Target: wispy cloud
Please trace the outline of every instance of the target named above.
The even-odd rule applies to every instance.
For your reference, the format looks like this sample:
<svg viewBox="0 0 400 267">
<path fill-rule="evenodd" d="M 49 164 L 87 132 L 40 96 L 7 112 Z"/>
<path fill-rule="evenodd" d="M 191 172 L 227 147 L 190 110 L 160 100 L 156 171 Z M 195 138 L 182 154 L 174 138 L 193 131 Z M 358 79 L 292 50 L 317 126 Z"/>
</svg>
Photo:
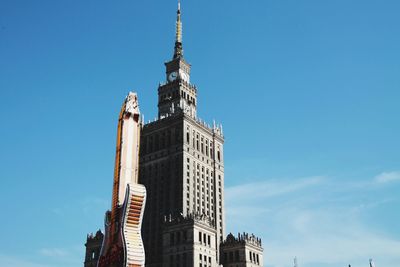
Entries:
<svg viewBox="0 0 400 267">
<path fill-rule="evenodd" d="M 301 267 L 328 266 L 346 266 L 350 263 L 354 266 L 368 266 L 369 257 L 377 258 L 380 266 L 391 267 L 397 267 L 400 260 L 400 242 L 381 229 L 376 229 L 368 223 L 369 213 L 374 209 L 394 201 L 389 197 L 384 198 L 370 197 L 370 192 L 359 186 L 363 183 L 366 187 L 372 185 L 371 181 L 378 178 L 364 180 L 368 181 L 360 183 L 350 180 L 339 182 L 326 177 L 317 176 L 308 178 L 296 179 L 272 180 L 235 186 L 226 189 L 226 205 L 228 228 L 233 231 L 244 230 L 256 233 L 263 238 L 265 253 L 265 266 L 274 267 L 286 267 L 293 266 L 293 258 L 297 255 Z M 368 190 L 379 190 L 370 186 Z"/>
<path fill-rule="evenodd" d="M 82 256 L 80 255 L 82 251 L 82 246 L 77 247 L 65 248 L 46 248 L 40 249 L 33 254 L 27 256 L 29 250 L 25 251 L 21 251 L 20 255 L 8 255 L 0 254 L 0 266 L 9 267 L 51 267 L 55 266 L 64 267 L 71 267 L 78 266 L 82 265 Z"/>
<path fill-rule="evenodd" d="M 314 177 L 304 178 L 293 181 L 283 180 L 279 180 L 277 179 L 260 182 L 246 184 L 230 187 L 225 190 L 227 193 L 227 197 L 237 198 L 237 196 L 244 195 L 248 198 L 264 198 L 273 197 L 290 193 L 304 189 L 313 186 L 320 184 L 326 179 L 322 176 L 316 176 Z"/>
<path fill-rule="evenodd" d="M 61 247 L 49 247 L 38 249 L 36 252 L 36 259 L 51 265 L 54 266 L 67 267 L 80 265 L 82 263 L 84 250 L 82 249 L 82 245 L 75 245 L 77 246 Z"/>
<path fill-rule="evenodd" d="M 0 254 L 0 266 L 4 266 L 4 267 L 8 266 L 17 267 L 52 267 L 49 265 L 42 264 L 32 261 L 20 259 L 6 255 Z"/>
<path fill-rule="evenodd" d="M 39 254 L 40 254 L 47 257 L 64 257 L 69 255 L 69 253 L 66 249 L 56 248 L 43 248 L 39 250 Z"/>
<path fill-rule="evenodd" d="M 400 171 L 395 171 L 393 172 L 384 172 L 380 174 L 375 177 L 375 181 L 379 183 L 386 183 L 395 181 L 399 181 L 400 179 Z"/>
</svg>

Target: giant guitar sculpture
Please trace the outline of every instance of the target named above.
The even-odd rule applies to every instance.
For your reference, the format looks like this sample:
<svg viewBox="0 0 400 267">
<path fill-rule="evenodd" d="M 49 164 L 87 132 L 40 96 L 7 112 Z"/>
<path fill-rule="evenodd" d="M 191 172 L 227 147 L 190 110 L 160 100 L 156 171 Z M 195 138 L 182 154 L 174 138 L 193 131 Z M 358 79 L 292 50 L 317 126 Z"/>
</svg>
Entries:
<svg viewBox="0 0 400 267">
<path fill-rule="evenodd" d="M 145 264 L 145 254 L 141 234 L 141 227 L 146 197 L 146 188 L 142 185 L 138 184 L 139 156 L 140 135 L 141 125 L 140 115 L 137 97 L 135 93 L 130 92 L 126 98 L 123 105 L 119 116 L 117 136 L 116 154 L 114 176 L 111 211 L 107 211 L 105 217 L 105 234 L 97 267 L 143 267 Z"/>
</svg>

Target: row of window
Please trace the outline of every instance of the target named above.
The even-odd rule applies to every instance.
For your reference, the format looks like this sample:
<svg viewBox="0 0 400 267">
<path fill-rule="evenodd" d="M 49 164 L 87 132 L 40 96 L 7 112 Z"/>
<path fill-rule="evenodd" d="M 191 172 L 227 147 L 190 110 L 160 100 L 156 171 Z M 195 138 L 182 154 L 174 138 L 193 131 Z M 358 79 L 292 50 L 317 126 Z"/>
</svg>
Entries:
<svg viewBox="0 0 400 267">
<path fill-rule="evenodd" d="M 187 266 L 187 262 L 188 256 L 187 258 L 187 253 L 181 253 L 183 254 L 171 255 L 170 254 L 169 265 L 171 267 L 185 267 Z M 210 256 L 199 254 L 199 259 L 200 261 L 199 266 L 202 267 L 211 267 L 212 265 L 212 257 Z"/>
<path fill-rule="evenodd" d="M 199 254 L 199 262 L 200 260 L 199 266 L 202 267 L 207 267 L 207 266 L 211 267 L 212 257 L 210 256 Z"/>
<path fill-rule="evenodd" d="M 176 128 L 171 128 L 148 136 L 144 136 L 141 143 L 141 153 L 145 154 L 154 152 L 168 147 L 174 144 L 179 144 L 182 139 L 181 135 L 181 131 L 179 127 L 174 127 Z"/>
<path fill-rule="evenodd" d="M 237 249 L 235 252 L 231 251 L 228 253 L 229 252 L 224 252 L 224 263 L 237 262 L 239 262 L 240 258 L 239 257 L 239 252 Z"/>
<path fill-rule="evenodd" d="M 141 145 L 141 153 L 145 154 L 154 152 L 168 147 L 174 144 L 179 144 L 182 139 L 180 128 L 177 125 L 177 127 L 165 130 L 161 132 L 157 132 L 154 134 L 148 136 L 144 136 Z M 186 142 L 189 146 L 191 142 L 193 148 L 194 149 L 210 158 L 214 158 L 213 149 L 213 141 L 205 137 L 198 132 L 194 130 L 192 132 L 192 143 L 191 141 L 190 130 L 187 129 L 186 136 Z M 222 161 L 222 154 L 220 145 L 217 145 L 216 150 L 216 158 L 218 161 Z"/>
<path fill-rule="evenodd" d="M 187 265 L 187 253 L 182 253 L 184 254 L 170 255 L 169 264 L 170 267 L 186 267 Z"/>
<path fill-rule="evenodd" d="M 223 257 L 224 263 L 233 263 L 238 262 L 240 261 L 239 252 L 237 249 L 236 251 L 224 252 L 224 256 Z M 256 252 L 249 251 L 249 256 L 250 262 L 254 263 L 258 265 L 260 264 L 259 254 L 255 253 Z"/>
<path fill-rule="evenodd" d="M 195 105 L 196 105 L 196 101 L 195 97 L 194 97 L 182 90 L 181 93 L 181 97 L 185 99 L 190 102 L 191 102 Z"/>
<path fill-rule="evenodd" d="M 195 97 L 194 97 L 188 93 L 183 90 L 180 90 L 179 93 L 180 97 L 186 99 L 186 100 L 191 102 L 195 105 L 196 105 L 196 101 Z M 178 95 L 178 91 L 174 90 L 176 91 L 166 93 L 159 95 L 159 101 L 162 101 L 167 99 L 168 98 L 176 98 Z"/>
<path fill-rule="evenodd" d="M 170 245 L 177 245 L 183 243 L 185 243 L 187 240 L 187 231 L 178 231 L 176 232 L 171 232 L 170 235 Z"/>
<path fill-rule="evenodd" d="M 206 245 L 211 246 L 211 236 L 205 233 L 202 233 L 200 230 L 198 236 L 198 241 L 204 245 Z M 201 253 L 200 256 L 201 258 Z"/>
<path fill-rule="evenodd" d="M 250 261 L 259 265 L 260 263 L 259 258 L 259 254 L 257 254 L 253 252 L 249 251 L 249 255 Z"/>
<path fill-rule="evenodd" d="M 194 160 L 193 163 L 193 181 L 194 182 L 190 183 L 190 160 L 191 159 L 187 158 L 187 164 L 186 195 L 187 207 L 190 207 L 190 197 L 194 198 L 193 199 L 192 206 L 194 211 L 201 212 L 215 219 L 214 216 L 214 202 L 219 204 L 219 218 L 222 222 L 222 190 L 221 175 L 218 175 L 218 195 L 219 199 L 215 199 L 214 188 L 213 171 L 209 171 L 209 169 L 202 166 Z M 192 186 L 192 195 L 190 190 Z M 200 172 L 201 174 L 201 180 L 200 177 Z"/>
<path fill-rule="evenodd" d="M 189 127 L 187 127 L 186 136 L 186 143 L 190 145 L 191 144 L 193 149 L 195 149 L 199 152 L 206 155 L 207 157 L 214 158 L 213 149 L 213 142 L 212 140 L 205 137 L 198 132 L 194 130 L 192 132 L 192 142 L 190 142 L 191 139 Z M 218 145 L 216 149 L 217 150 L 217 154 L 216 154 L 218 162 L 219 161 L 221 161 L 221 155 L 220 146 Z"/>
</svg>

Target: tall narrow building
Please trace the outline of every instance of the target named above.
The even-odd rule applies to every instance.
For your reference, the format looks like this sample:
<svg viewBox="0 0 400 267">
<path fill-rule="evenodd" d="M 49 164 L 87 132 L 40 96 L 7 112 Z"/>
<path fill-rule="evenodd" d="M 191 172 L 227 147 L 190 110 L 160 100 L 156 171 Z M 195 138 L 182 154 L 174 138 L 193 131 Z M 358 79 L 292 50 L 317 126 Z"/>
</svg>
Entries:
<svg viewBox="0 0 400 267">
<path fill-rule="evenodd" d="M 183 55 L 181 9 L 178 3 L 176 26 L 176 39 L 172 60 L 165 63 L 166 71 L 165 82 L 159 85 L 158 92 L 158 119 L 144 125 L 142 132 L 140 162 L 139 182 L 147 187 L 148 197 L 144 217 L 142 232 L 146 254 L 146 266 L 152 267 L 167 266 L 218 266 L 220 261 L 219 248 L 225 234 L 224 205 L 224 167 L 223 148 L 224 140 L 221 126 L 209 126 L 197 117 L 197 87 L 190 82 L 191 66 L 185 59 Z"/>
</svg>

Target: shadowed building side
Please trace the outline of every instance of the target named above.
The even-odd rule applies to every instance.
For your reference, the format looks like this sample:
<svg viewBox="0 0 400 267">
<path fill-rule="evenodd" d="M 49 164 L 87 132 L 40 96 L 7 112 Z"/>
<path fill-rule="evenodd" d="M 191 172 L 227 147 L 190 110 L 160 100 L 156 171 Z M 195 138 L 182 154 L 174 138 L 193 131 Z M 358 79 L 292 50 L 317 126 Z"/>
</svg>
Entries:
<svg viewBox="0 0 400 267">
<path fill-rule="evenodd" d="M 84 267 L 97 267 L 97 263 L 100 256 L 100 252 L 104 236 L 105 235 L 99 230 L 94 234 L 88 234 L 87 236 L 87 240 L 85 245 L 86 249 L 84 265 Z"/>
<path fill-rule="evenodd" d="M 224 267 L 258 267 L 263 266 L 263 250 L 262 246 L 261 239 L 255 236 L 244 233 L 235 237 L 231 234 L 228 235 L 226 240 L 221 244 L 221 253 L 222 257 L 221 261 Z"/>
</svg>

